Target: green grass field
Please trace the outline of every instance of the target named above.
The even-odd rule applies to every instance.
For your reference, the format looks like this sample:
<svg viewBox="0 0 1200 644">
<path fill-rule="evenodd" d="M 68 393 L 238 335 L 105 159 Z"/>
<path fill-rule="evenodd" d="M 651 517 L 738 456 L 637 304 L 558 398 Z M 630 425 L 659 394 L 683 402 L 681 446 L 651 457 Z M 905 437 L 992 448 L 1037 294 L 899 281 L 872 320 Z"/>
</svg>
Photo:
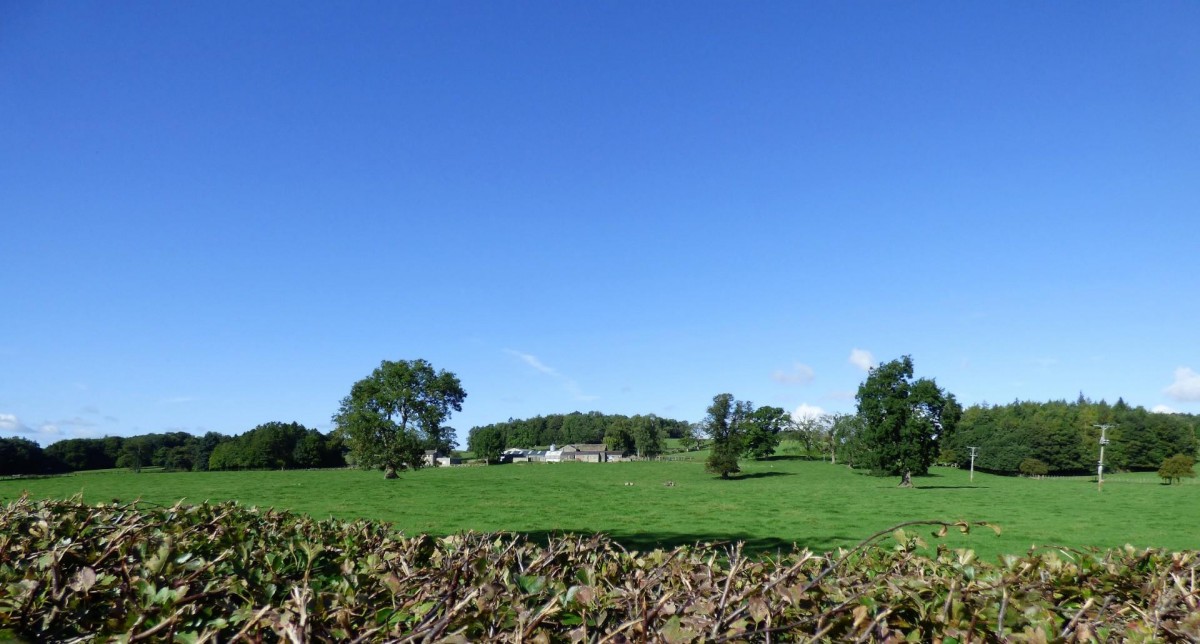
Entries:
<svg viewBox="0 0 1200 644">
<path fill-rule="evenodd" d="M 1200 548 L 1200 484 L 1161 486 L 1152 474 L 1113 475 L 1100 493 L 1086 478 L 1036 480 L 976 474 L 972 483 L 966 471 L 944 467 L 916 480 L 917 489 L 898 489 L 896 478 L 875 478 L 839 465 L 784 456 L 765 462 L 743 461 L 743 476 L 724 481 L 704 472 L 701 462 L 650 462 L 599 464 L 536 464 L 426 469 L 403 473 L 398 481 L 385 481 L 380 473 L 347 470 L 184 473 L 134 473 L 114 471 L 37 479 L 0 480 L 0 500 L 14 500 L 27 490 L 33 497 L 66 497 L 82 493 L 86 502 L 139 499 L 160 504 L 228 500 L 307 513 L 316 517 L 367 518 L 389 521 L 409 533 L 449 534 L 461 531 L 515 531 L 540 536 L 558 531 L 607 533 L 630 548 L 646 549 L 707 541 L 745 541 L 749 549 L 766 553 L 795 544 L 820 551 L 851 545 L 874 532 L 906 520 L 923 519 L 990 521 L 1003 527 L 1001 537 L 985 529 L 967 536 L 951 535 L 943 541 L 953 547 L 969 547 L 986 556 L 1025 552 L 1031 545 L 1163 547 L 1173 549 Z"/>
</svg>

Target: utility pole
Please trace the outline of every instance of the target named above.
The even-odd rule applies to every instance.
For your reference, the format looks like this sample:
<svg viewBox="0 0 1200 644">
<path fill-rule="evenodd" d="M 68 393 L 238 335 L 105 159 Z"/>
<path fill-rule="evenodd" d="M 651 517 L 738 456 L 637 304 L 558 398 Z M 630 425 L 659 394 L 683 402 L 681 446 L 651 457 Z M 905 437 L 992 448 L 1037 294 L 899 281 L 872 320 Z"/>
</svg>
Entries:
<svg viewBox="0 0 1200 644">
<path fill-rule="evenodd" d="M 1102 429 L 1102 434 L 1099 441 L 1100 449 L 1098 469 L 1098 491 L 1102 491 L 1104 465 L 1104 448 L 1109 442 L 1106 436 L 1107 430 L 1117 426 L 1114 424 L 1096 424 L 1093 426 Z"/>
<path fill-rule="evenodd" d="M 974 465 L 976 454 L 977 447 L 972 446 L 967 448 L 971 450 L 970 475 L 970 480 L 973 481 Z"/>
</svg>

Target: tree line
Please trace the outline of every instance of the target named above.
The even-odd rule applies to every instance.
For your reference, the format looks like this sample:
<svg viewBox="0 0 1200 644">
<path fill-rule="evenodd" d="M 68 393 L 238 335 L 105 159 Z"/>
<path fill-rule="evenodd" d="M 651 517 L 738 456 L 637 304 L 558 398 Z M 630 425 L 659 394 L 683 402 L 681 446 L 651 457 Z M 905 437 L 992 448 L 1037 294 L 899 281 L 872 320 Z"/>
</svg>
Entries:
<svg viewBox="0 0 1200 644">
<path fill-rule="evenodd" d="M 297 423 L 268 422 L 236 437 L 211 431 L 199 436 L 183 432 L 154 433 L 127 437 L 80 438 L 64 439 L 43 448 L 35 442 L 24 438 L 0 438 L 0 476 L 57 474 L 75 471 L 121 468 L 139 471 L 145 466 L 177 471 L 196 471 L 242 469 L 285 469 L 345 466 L 344 447 L 341 437 L 325 434 Z"/>
<path fill-rule="evenodd" d="M 1089 401 L 1081 394 L 1077 401 L 1017 402 L 1001 406 L 978 405 L 965 409 L 932 379 L 914 379 L 912 357 L 906 356 L 874 367 L 857 391 L 857 413 L 828 415 L 814 419 L 792 419 L 781 407 L 759 407 L 725 393 L 715 396 L 704 421 L 695 425 L 652 415 L 607 415 L 599 412 L 555 414 L 471 428 L 467 447 L 478 458 L 494 460 L 507 448 L 604 443 L 607 448 L 646 457 L 662 454 L 668 437 L 694 447 L 706 436 L 712 446 L 707 469 L 726 478 L 737 471 L 740 457 L 767 458 L 785 436 L 802 442 L 810 455 L 814 450 L 853 467 L 865 467 L 879 475 L 900 475 L 907 486 L 911 475 L 925 474 L 933 463 L 968 465 L 975 447 L 977 469 L 1009 474 L 1091 473 L 1103 426 L 1107 428 L 1107 469 L 1155 470 L 1177 455 L 1194 460 L 1200 440 L 1200 416 L 1154 413 L 1118 400 L 1116 404 Z M 392 479 L 399 470 L 421 467 L 426 449 L 446 452 L 455 446 L 455 430 L 444 423 L 453 411 L 459 411 L 466 394 L 456 376 L 424 361 L 384 361 L 370 375 L 355 383 L 333 417 L 336 430 L 328 435 L 295 423 L 268 422 L 234 438 L 213 432 L 198 437 L 182 432 L 58 441 L 45 449 L 24 438 L 0 439 L 0 475 L 56 473 L 77 470 L 154 466 L 175 470 L 274 469 L 354 466 L 381 469 Z M 1176 481 L 1175 465 L 1159 471 Z"/>
<path fill-rule="evenodd" d="M 1005 405 L 979 404 L 958 411 L 951 395 L 945 394 L 945 404 L 940 411 L 927 407 L 909 415 L 915 424 L 907 429 L 897 422 L 898 432 L 881 429 L 887 419 L 896 420 L 897 414 L 876 413 L 873 418 L 861 409 L 856 413 L 827 415 L 799 422 L 787 435 L 803 443 L 809 453 L 815 451 L 836 462 L 882 474 L 896 474 L 897 468 L 883 466 L 907 460 L 917 465 L 913 473 L 925 473 L 929 463 L 969 467 L 972 447 L 976 447 L 975 469 L 1004 475 L 1070 475 L 1095 474 L 1098 461 L 1101 425 L 1106 425 L 1105 471 L 1155 471 L 1176 455 L 1193 460 L 1200 445 L 1200 415 L 1155 413 L 1119 400 L 1114 404 L 1080 397 L 1077 401 L 1018 401 Z"/>
<path fill-rule="evenodd" d="M 1167 481 L 1189 476 L 1200 441 L 1200 416 L 1156 413 L 1124 403 L 1094 402 L 1081 395 L 1077 401 L 1017 402 L 1002 406 L 976 405 L 963 410 L 953 395 L 928 378 L 914 378 L 913 362 L 909 355 L 874 367 L 857 391 L 857 412 L 794 420 L 724 394 L 716 396 L 700 429 L 713 443 L 707 467 L 724 478 L 738 471 L 737 458 L 753 456 L 759 459 L 772 453 L 781 436 L 802 442 L 807 453 L 817 452 L 855 468 L 863 468 L 878 476 L 902 476 L 902 485 L 911 486 L 911 475 L 924 475 L 933 464 L 970 465 L 972 447 L 976 448 L 975 468 L 996 473 L 1034 475 L 1095 473 L 1103 427 L 1106 441 L 1105 469 L 1157 471 Z"/>
<path fill-rule="evenodd" d="M 665 438 L 682 439 L 689 434 L 691 428 L 688 422 L 660 417 L 653 414 L 629 416 L 592 411 L 541 416 L 474 427 L 469 431 L 467 445 L 477 458 L 496 460 L 505 449 L 568 444 L 605 444 L 609 449 L 650 457 L 660 455 L 665 449 Z"/>
<path fill-rule="evenodd" d="M 242 435 L 222 442 L 212 450 L 208 463 L 209 470 L 271 469 L 296 469 L 342 467 L 346 465 L 344 444 L 340 436 L 335 434 L 328 435 L 296 423 L 271 422 L 261 425 Z"/>
<path fill-rule="evenodd" d="M 970 461 L 970 446 L 976 447 L 975 469 L 1008 474 L 1022 473 L 1022 464 L 1050 474 L 1093 474 L 1097 467 L 1102 424 L 1106 426 L 1105 470 L 1156 470 L 1169 458 L 1178 454 L 1193 457 L 1196 453 L 1200 418 L 1194 415 L 1157 413 L 1129 405 L 1121 398 L 1114 405 L 1103 401 L 1094 402 L 1081 395 L 1074 403 L 1063 400 L 1044 402 L 1015 401 L 1005 405 L 980 405 L 967 408 L 953 433 L 944 441 L 940 461 L 966 466 Z"/>
</svg>

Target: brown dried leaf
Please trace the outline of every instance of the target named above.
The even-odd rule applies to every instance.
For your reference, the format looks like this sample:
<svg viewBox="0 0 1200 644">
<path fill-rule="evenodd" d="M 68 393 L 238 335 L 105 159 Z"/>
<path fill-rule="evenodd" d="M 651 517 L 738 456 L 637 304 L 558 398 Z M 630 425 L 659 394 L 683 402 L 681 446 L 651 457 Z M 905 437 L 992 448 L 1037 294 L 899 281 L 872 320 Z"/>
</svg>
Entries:
<svg viewBox="0 0 1200 644">
<path fill-rule="evenodd" d="M 96 572 L 91 567 L 85 566 L 77 571 L 72 577 L 69 586 L 77 592 L 86 593 L 95 585 L 97 578 Z"/>
</svg>

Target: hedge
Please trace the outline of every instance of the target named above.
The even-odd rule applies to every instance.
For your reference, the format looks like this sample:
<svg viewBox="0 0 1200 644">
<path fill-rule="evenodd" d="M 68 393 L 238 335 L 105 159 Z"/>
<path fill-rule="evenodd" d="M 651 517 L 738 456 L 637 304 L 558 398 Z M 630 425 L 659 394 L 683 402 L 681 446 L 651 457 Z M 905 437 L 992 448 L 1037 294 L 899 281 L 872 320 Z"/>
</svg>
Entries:
<svg viewBox="0 0 1200 644">
<path fill-rule="evenodd" d="M 0 508 L 0 640 L 53 641 L 92 640 L 210 642 L 259 641 L 494 641 L 683 642 L 848 640 L 946 642 L 1139 640 L 1200 641 L 1196 552 L 1123 549 L 1107 551 L 1039 550 L 989 563 L 976 560 L 972 551 L 927 546 L 914 530 L 978 527 L 966 523 L 918 522 L 875 535 L 852 550 L 821 554 L 799 549 L 766 558 L 744 556 L 738 544 L 703 544 L 666 551 L 630 552 L 602 535 L 554 537 L 544 544 L 511 534 L 465 534 L 447 537 L 405 536 L 381 522 L 328 520 L 232 503 L 162 506 L 121 503 L 83 504 L 79 499 L 36 501 L 24 498 Z"/>
</svg>

